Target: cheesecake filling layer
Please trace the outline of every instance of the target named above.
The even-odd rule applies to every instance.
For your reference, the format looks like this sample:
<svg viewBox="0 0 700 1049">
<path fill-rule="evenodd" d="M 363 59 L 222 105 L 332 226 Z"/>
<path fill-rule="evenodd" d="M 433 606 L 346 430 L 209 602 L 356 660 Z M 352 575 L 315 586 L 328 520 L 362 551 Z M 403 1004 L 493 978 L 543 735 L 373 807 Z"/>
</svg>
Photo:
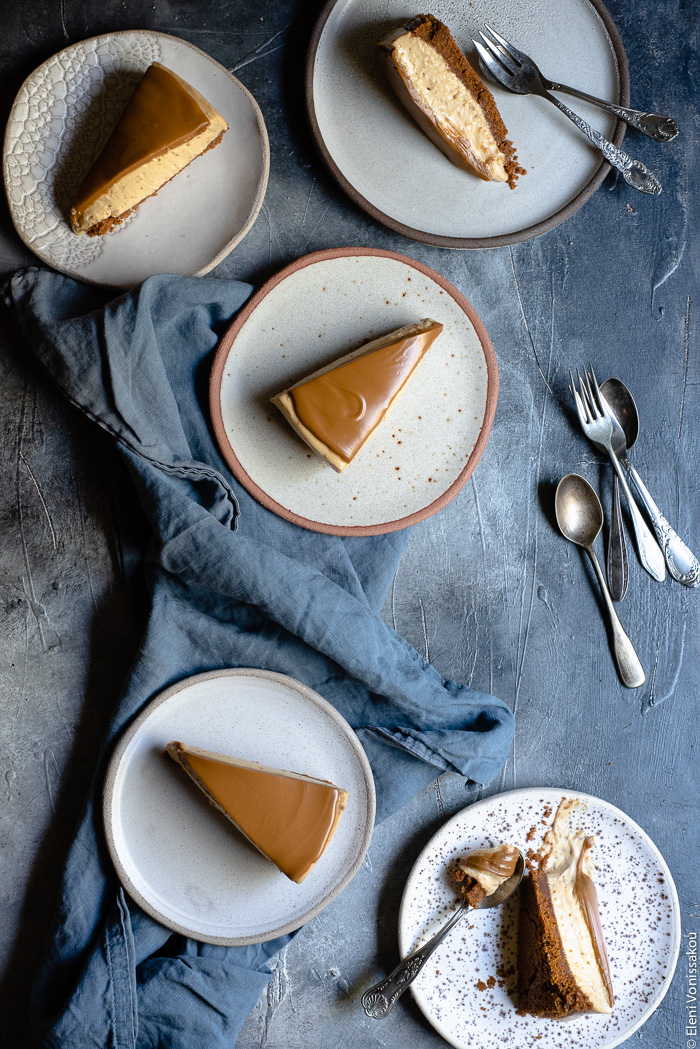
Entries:
<svg viewBox="0 0 700 1049">
<path fill-rule="evenodd" d="M 481 107 L 466 86 L 436 49 L 412 32 L 406 32 L 393 41 L 391 56 L 416 103 L 431 114 L 440 133 L 455 145 L 460 146 L 484 166 L 491 181 L 507 182 L 506 157 L 500 149 Z"/>
<path fill-rule="evenodd" d="M 599 914 L 596 888 L 593 879 L 595 868 L 590 851 L 595 840 L 579 827 L 573 828 L 579 811 L 587 809 L 585 803 L 577 799 L 564 798 L 559 806 L 552 826 L 545 836 L 541 853 L 540 870 L 546 874 L 554 913 L 568 965 L 580 989 L 590 1000 L 594 1012 L 611 1013 L 613 1004 L 612 985 Z"/>
<path fill-rule="evenodd" d="M 71 225 L 76 233 L 84 233 L 108 219 L 117 219 L 153 194 L 216 141 L 227 130 L 228 124 L 203 96 L 178 76 L 158 63 L 154 63 L 147 71 L 100 153 L 84 179 L 71 212 Z"/>
</svg>

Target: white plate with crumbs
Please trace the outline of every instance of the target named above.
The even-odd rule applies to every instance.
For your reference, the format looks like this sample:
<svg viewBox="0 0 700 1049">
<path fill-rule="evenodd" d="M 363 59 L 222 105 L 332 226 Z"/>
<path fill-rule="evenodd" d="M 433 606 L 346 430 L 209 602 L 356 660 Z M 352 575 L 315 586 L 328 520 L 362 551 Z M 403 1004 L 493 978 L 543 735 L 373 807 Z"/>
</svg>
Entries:
<svg viewBox="0 0 700 1049">
<path fill-rule="evenodd" d="M 17 95 L 8 120 L 3 153 L 4 184 L 14 227 L 28 248 L 42 260 L 67 275 L 91 283 L 129 287 L 158 272 L 203 275 L 220 262 L 249 231 L 262 205 L 269 174 L 269 144 L 262 114 L 252 95 L 229 71 L 198 48 L 176 37 L 148 30 L 132 30 L 102 35 L 78 42 L 49 58 L 27 78 Z M 196 159 L 108 235 L 93 237 L 74 234 L 68 216 L 79 186 L 147 67 L 157 60 L 195 86 L 224 117 L 230 126 L 219 145 Z"/>
<path fill-rule="evenodd" d="M 329 703 L 305 685 L 286 675 L 255 669 L 232 669 L 194 675 L 165 690 L 145 707 L 118 742 L 108 768 L 103 795 L 104 827 L 111 857 L 124 888 L 148 914 L 172 930 L 211 944 L 242 945 L 270 940 L 299 928 L 333 901 L 357 873 L 370 842 L 375 814 L 374 782 L 368 760 L 353 730 Z M 172 741 L 331 781 L 350 795 L 334 835 L 318 862 L 301 884 L 292 882 L 256 850 L 207 800 L 163 749 Z"/>
<path fill-rule="evenodd" d="M 456 897 L 446 874 L 456 859 L 474 849 L 509 842 L 525 853 L 538 848 L 563 796 L 580 798 L 589 805 L 582 824 L 596 838 L 592 854 L 597 870 L 595 879 L 615 999 L 612 1015 L 583 1015 L 563 1022 L 517 1014 L 517 974 L 516 962 L 518 906 L 517 896 L 500 908 L 472 912 L 441 945 L 410 988 L 418 1005 L 443 1038 L 458 1049 L 503 1049 L 504 1045 L 527 1049 L 611 1049 L 629 1038 L 653 1014 L 669 988 L 679 954 L 681 931 L 679 903 L 672 877 L 662 855 L 645 832 L 624 813 L 606 801 L 578 792 L 547 788 L 526 788 L 487 798 L 459 812 L 438 831 L 419 856 L 406 883 L 399 916 L 399 946 L 402 957 L 421 944 L 453 910 Z"/>
<path fill-rule="evenodd" d="M 313 530 L 339 535 L 371 535 L 395 531 L 428 517 L 448 503 L 467 482 L 485 447 L 495 411 L 498 388 L 496 357 L 484 326 L 467 300 L 441 275 L 408 257 L 377 249 L 338 249 L 317 252 L 299 259 L 272 278 L 243 308 L 218 346 L 210 383 L 210 410 L 218 444 L 233 473 L 260 502 L 278 515 Z M 428 316 L 445 326 L 410 379 L 400 399 L 346 469 L 339 474 L 297 437 L 269 399 L 300 379 L 364 343 Z"/>
<path fill-rule="evenodd" d="M 306 71 L 306 96 L 309 119 L 317 148 L 334 177 L 357 205 L 391 229 L 413 239 L 448 248 L 491 247 L 528 240 L 560 224 L 588 200 L 611 169 L 584 135 L 545 98 L 515 95 L 487 81 L 526 174 L 511 192 L 506 184 L 488 183 L 454 166 L 423 133 L 398 101 L 380 66 L 378 43 L 394 30 L 419 13 L 432 13 L 449 28 L 456 42 L 479 76 L 478 57 L 472 42 L 487 22 L 536 61 L 547 77 L 624 106 L 629 105 L 629 80 L 625 50 L 612 18 L 600 0 L 540 0 L 520 4 L 509 0 L 443 0 L 437 5 L 420 5 L 402 0 L 328 0 L 320 15 L 311 38 Z M 625 125 L 599 109 L 577 100 L 573 107 L 593 127 L 620 146 Z"/>
</svg>

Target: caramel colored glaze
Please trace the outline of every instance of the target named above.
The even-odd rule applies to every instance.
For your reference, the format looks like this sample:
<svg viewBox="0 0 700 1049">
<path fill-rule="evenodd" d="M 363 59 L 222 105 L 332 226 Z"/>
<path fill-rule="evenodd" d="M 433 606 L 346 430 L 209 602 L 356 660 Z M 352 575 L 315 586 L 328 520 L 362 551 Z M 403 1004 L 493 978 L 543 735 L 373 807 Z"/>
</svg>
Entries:
<svg viewBox="0 0 700 1049">
<path fill-rule="evenodd" d="M 480 849 L 469 854 L 462 862 L 463 866 L 476 871 L 487 873 L 505 880 L 513 875 L 517 864 L 518 856 L 518 850 L 510 845 L 502 845 L 491 849 Z"/>
<path fill-rule="evenodd" d="M 597 892 L 594 881 L 583 869 L 583 862 L 588 850 L 594 846 L 594 836 L 588 836 L 585 840 L 577 864 L 575 886 L 575 893 L 583 912 L 586 924 L 590 933 L 597 961 L 609 999 L 610 1006 L 614 1005 L 614 997 L 609 962 L 607 957 L 598 904 Z"/>
<path fill-rule="evenodd" d="M 78 192 L 75 207 L 76 211 L 81 212 L 91 205 L 112 183 L 140 166 L 189 140 L 209 126 L 210 121 L 195 99 L 183 89 L 171 72 L 159 63 L 153 63 L 147 70 L 97 158 L 88 172 Z"/>
<path fill-rule="evenodd" d="M 395 398 L 401 391 L 429 347 L 443 328 L 437 324 L 433 329 L 404 338 L 361 356 L 291 388 L 288 392 L 299 420 L 315 436 L 346 462 L 350 461 L 364 442 L 383 419 Z"/>
<path fill-rule="evenodd" d="M 231 764 L 187 752 L 181 755 L 207 790 L 251 842 L 293 881 L 301 881 L 323 852 L 336 823 L 340 791 L 333 784 L 301 779 L 280 773 Z"/>
</svg>

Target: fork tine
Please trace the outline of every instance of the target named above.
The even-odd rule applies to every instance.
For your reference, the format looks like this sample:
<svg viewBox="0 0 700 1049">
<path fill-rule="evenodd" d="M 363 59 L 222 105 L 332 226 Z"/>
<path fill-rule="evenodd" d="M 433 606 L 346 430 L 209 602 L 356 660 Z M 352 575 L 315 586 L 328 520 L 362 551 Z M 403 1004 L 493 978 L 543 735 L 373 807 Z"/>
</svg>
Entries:
<svg viewBox="0 0 700 1049">
<path fill-rule="evenodd" d="M 591 422 L 586 407 L 580 395 L 576 389 L 574 389 L 573 393 L 576 404 L 577 411 L 582 427 Z"/>
<path fill-rule="evenodd" d="M 519 63 L 502 47 L 493 43 L 482 31 L 478 31 L 486 47 L 493 57 L 497 59 L 512 74 L 518 73 Z"/>
<path fill-rule="evenodd" d="M 587 415 L 592 422 L 597 416 L 597 412 L 593 403 L 592 396 L 587 384 L 587 378 L 584 370 L 584 374 L 583 378 L 580 371 L 577 367 L 577 375 L 582 397 L 586 406 L 587 411 Z"/>
<path fill-rule="evenodd" d="M 592 416 L 594 420 L 604 417 L 604 413 L 600 404 L 600 399 L 596 395 L 591 378 L 590 373 L 584 368 L 584 373 L 588 398 L 592 408 Z"/>
<path fill-rule="evenodd" d="M 595 419 L 597 415 L 591 392 L 588 386 L 588 379 L 585 367 L 583 370 L 583 376 L 577 367 L 577 373 L 580 385 L 591 419 Z"/>
<path fill-rule="evenodd" d="M 570 390 L 574 399 L 580 423 L 582 427 L 590 421 L 588 414 L 583 401 L 576 387 L 573 375 L 570 369 Z"/>
<path fill-rule="evenodd" d="M 589 367 L 589 382 L 590 382 L 597 401 L 597 404 L 603 416 L 607 416 L 607 404 L 604 402 L 592 364 Z"/>
<path fill-rule="evenodd" d="M 508 86 L 511 81 L 511 74 L 505 67 L 501 59 L 500 53 L 497 58 L 477 40 L 472 40 L 473 43 L 477 50 L 482 61 L 493 77 L 497 82 L 504 86 Z"/>
<path fill-rule="evenodd" d="M 525 57 L 523 53 L 516 48 L 493 28 L 492 26 L 485 22 L 485 26 L 487 30 L 503 49 L 516 61 L 520 64 Z"/>
</svg>

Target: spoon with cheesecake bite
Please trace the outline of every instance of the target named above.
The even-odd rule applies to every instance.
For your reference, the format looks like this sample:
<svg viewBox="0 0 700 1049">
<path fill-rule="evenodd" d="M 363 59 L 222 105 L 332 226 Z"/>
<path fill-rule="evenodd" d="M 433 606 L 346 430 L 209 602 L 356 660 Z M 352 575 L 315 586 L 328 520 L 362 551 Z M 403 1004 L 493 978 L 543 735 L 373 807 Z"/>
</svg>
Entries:
<svg viewBox="0 0 700 1049">
<path fill-rule="evenodd" d="M 524 857 L 518 849 L 511 845 L 504 844 L 493 848 L 475 850 L 459 861 L 454 874 L 455 880 L 461 883 L 461 900 L 460 905 L 443 927 L 422 946 L 411 953 L 385 978 L 368 989 L 360 999 L 366 1015 L 379 1020 L 387 1016 L 400 996 L 419 974 L 428 958 L 466 913 L 469 909 L 484 909 L 500 906 L 516 891 L 523 876 L 524 868 Z"/>
</svg>

